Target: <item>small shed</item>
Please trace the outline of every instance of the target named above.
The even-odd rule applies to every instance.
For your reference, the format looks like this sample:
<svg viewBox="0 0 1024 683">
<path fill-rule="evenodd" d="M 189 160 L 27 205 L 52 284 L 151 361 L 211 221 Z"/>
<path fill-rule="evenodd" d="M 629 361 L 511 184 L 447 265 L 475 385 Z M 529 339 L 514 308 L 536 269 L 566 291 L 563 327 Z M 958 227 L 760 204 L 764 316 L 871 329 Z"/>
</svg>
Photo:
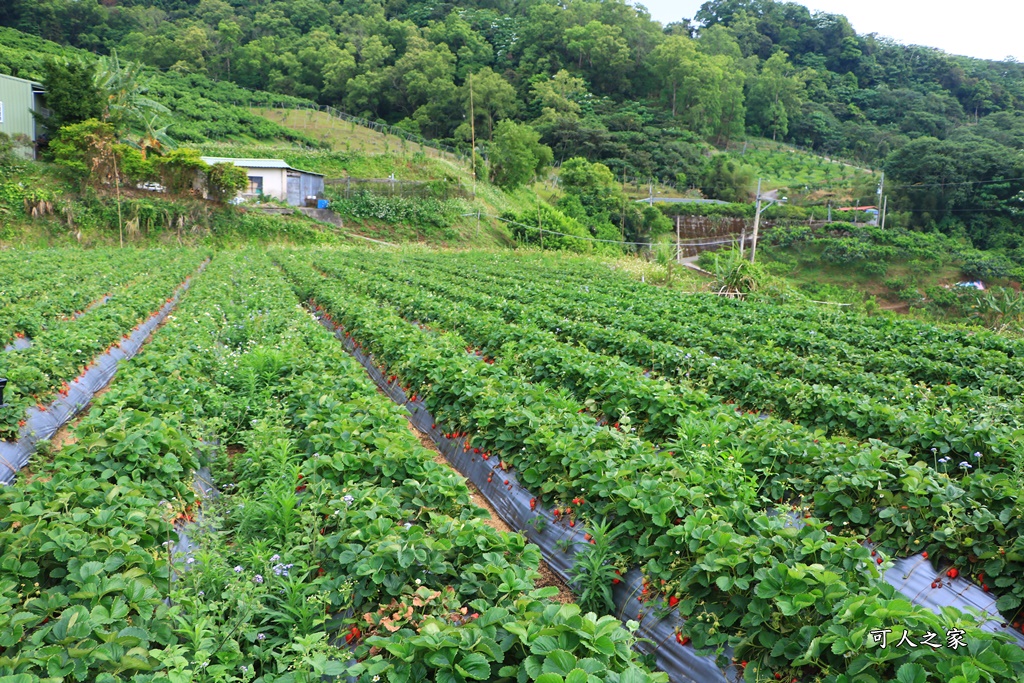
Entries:
<svg viewBox="0 0 1024 683">
<path fill-rule="evenodd" d="M 249 180 L 249 185 L 239 196 L 243 198 L 273 197 L 294 206 L 306 206 L 307 200 L 322 197 L 324 189 L 324 178 L 322 174 L 294 169 L 282 159 L 262 159 L 207 157 L 201 159 L 209 165 L 220 163 L 230 163 L 246 170 Z"/>
<path fill-rule="evenodd" d="M 31 112 L 45 113 L 43 102 L 44 89 L 42 84 L 21 78 L 0 74 L 0 131 L 12 137 L 20 154 L 27 158 L 36 158 L 35 143 L 42 130 Z"/>
</svg>

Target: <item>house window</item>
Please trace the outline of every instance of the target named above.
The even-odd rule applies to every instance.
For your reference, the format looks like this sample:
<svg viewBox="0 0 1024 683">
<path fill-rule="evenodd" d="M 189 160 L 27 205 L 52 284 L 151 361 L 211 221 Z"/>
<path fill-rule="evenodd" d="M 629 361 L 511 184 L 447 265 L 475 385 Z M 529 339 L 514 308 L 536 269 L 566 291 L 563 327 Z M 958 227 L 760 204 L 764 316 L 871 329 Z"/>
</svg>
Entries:
<svg viewBox="0 0 1024 683">
<path fill-rule="evenodd" d="M 249 179 L 248 192 L 250 194 L 263 194 L 263 177 L 249 176 L 248 181 Z"/>
<path fill-rule="evenodd" d="M 4 108 L 3 103 L 4 102 L 0 101 L 0 124 L 4 123 Z"/>
</svg>

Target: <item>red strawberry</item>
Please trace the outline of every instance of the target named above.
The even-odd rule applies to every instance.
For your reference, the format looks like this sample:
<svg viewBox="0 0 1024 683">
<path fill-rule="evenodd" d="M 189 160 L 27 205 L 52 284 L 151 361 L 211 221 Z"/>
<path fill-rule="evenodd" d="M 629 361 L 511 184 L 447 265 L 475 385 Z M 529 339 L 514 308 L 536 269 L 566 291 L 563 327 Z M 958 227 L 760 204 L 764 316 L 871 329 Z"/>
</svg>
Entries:
<svg viewBox="0 0 1024 683">
<path fill-rule="evenodd" d="M 530 502 L 530 506 L 531 510 L 534 510 L 536 506 L 536 498 L 531 498 Z"/>
<path fill-rule="evenodd" d="M 507 480 L 504 480 L 504 485 L 509 485 L 509 480 L 505 479 Z"/>
<path fill-rule="evenodd" d="M 879 564 L 880 564 L 883 562 L 883 558 L 881 557 L 877 557 L 876 559 L 876 563 Z"/>
<path fill-rule="evenodd" d="M 954 567 L 947 571 L 947 573 L 946 573 L 949 578 L 953 579 L 957 578 L 959 574 L 958 569 Z"/>
<path fill-rule="evenodd" d="M 925 551 L 923 553 L 922 551 L 922 556 L 924 559 L 928 559 L 928 553 L 929 552 Z"/>
<path fill-rule="evenodd" d="M 668 602 L 668 603 L 670 607 L 675 607 L 679 602 L 679 598 L 674 595 L 669 597 Z"/>
<path fill-rule="evenodd" d="M 587 532 L 584 536 L 584 540 L 589 542 L 591 540 L 592 536 L 588 533 Z"/>
<path fill-rule="evenodd" d="M 569 525 L 570 527 L 574 527 L 575 526 L 575 522 L 574 520 L 570 520 Z"/>
<path fill-rule="evenodd" d="M 988 588 L 987 584 L 982 584 L 982 587 L 983 591 L 988 592 L 989 592 L 989 586 Z"/>
<path fill-rule="evenodd" d="M 782 674 L 778 672 L 777 671 L 774 675 L 775 679 L 777 680 L 781 680 L 782 676 Z"/>
</svg>

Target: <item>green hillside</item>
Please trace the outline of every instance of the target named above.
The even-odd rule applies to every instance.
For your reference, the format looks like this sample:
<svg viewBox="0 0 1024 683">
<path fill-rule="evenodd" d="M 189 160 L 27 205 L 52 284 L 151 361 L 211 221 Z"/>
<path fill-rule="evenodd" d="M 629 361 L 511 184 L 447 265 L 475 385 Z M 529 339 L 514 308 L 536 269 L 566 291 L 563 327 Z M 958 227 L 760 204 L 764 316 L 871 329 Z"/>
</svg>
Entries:
<svg viewBox="0 0 1024 683">
<path fill-rule="evenodd" d="M 955 233 L 962 228 L 978 247 L 1014 248 L 1022 239 L 1015 197 L 1024 189 L 1024 169 L 1017 154 L 1024 131 L 1024 67 L 1017 63 L 972 59 L 856 33 L 846 18 L 775 0 L 709 0 L 692 17 L 664 26 L 625 0 L 580 0 L 566 5 L 547 0 L 454 3 L 303 0 L 230 3 L 220 0 L 134 0 L 122 4 L 87 0 L 13 0 L 0 8 L 0 23 L 69 46 L 143 62 L 160 73 L 152 88 L 173 105 L 179 119 L 169 130 L 186 141 L 231 138 L 269 139 L 282 133 L 232 106 L 273 106 L 300 98 L 467 150 L 474 132 L 481 152 L 502 143 L 496 132 L 503 121 L 529 126 L 549 149 L 556 166 L 578 156 L 603 165 L 635 187 L 657 182 L 681 194 L 692 189 L 729 201 L 750 193 L 750 174 L 723 169 L 712 150 L 735 149 L 746 140 L 771 139 L 888 173 L 893 208 L 907 226 Z M 810 167 L 782 169 L 767 158 L 750 160 L 754 173 L 766 171 L 803 200 L 826 201 L 849 167 L 813 161 Z M 0 68 L 18 72 L 32 70 L 6 47 Z M 199 88 L 209 103 L 185 93 Z"/>
</svg>

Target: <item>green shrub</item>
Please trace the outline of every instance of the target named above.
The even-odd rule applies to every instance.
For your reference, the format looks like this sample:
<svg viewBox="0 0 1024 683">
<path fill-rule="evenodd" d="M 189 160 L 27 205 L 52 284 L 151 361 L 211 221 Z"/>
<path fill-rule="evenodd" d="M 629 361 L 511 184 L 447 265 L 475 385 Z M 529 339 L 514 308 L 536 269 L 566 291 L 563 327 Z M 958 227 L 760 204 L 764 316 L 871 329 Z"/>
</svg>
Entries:
<svg viewBox="0 0 1024 683">
<path fill-rule="evenodd" d="M 886 279 L 883 283 L 884 286 L 893 291 L 898 292 L 912 286 L 913 283 L 908 279 L 896 277 Z"/>
<path fill-rule="evenodd" d="M 859 267 L 860 271 L 866 275 L 874 277 L 883 277 L 887 274 L 888 266 L 886 263 L 877 261 L 863 261 Z"/>
<path fill-rule="evenodd" d="M 161 182 L 170 194 L 182 194 L 192 191 L 198 181 L 204 179 L 208 166 L 201 158 L 197 150 L 186 148 L 181 148 L 171 152 L 157 160 L 156 165 L 159 170 Z"/>
<path fill-rule="evenodd" d="M 208 194 L 213 200 L 222 201 L 234 198 L 239 192 L 247 187 L 248 181 L 248 176 L 245 169 L 228 162 L 213 164 L 206 173 L 206 185 Z"/>
<path fill-rule="evenodd" d="M 462 213 L 466 213 L 467 207 L 461 200 L 415 199 L 381 195 L 367 191 L 358 192 L 347 198 L 336 198 L 332 200 L 333 209 L 341 214 L 357 218 L 377 220 L 393 224 L 404 224 L 413 226 L 421 230 L 425 228 L 444 229 L 452 227 Z"/>
<path fill-rule="evenodd" d="M 960 267 L 961 274 L 966 278 L 975 279 L 987 279 L 1008 277 L 1013 269 L 1013 265 L 1002 256 L 985 254 L 978 252 L 964 259 Z"/>
<path fill-rule="evenodd" d="M 14 166 L 17 162 L 14 143 L 11 137 L 4 133 L 0 133 L 0 168 L 9 168 Z"/>
<path fill-rule="evenodd" d="M 521 244 L 540 245 L 542 240 L 539 228 L 543 226 L 544 230 L 543 245 L 545 249 L 563 250 L 581 253 L 591 253 L 596 249 L 590 231 L 577 220 L 566 215 L 557 209 L 546 204 L 541 204 L 537 208 L 518 214 L 508 212 L 501 214 L 501 219 L 507 223 L 515 239 Z M 557 236 L 554 232 L 563 234 Z"/>
</svg>

